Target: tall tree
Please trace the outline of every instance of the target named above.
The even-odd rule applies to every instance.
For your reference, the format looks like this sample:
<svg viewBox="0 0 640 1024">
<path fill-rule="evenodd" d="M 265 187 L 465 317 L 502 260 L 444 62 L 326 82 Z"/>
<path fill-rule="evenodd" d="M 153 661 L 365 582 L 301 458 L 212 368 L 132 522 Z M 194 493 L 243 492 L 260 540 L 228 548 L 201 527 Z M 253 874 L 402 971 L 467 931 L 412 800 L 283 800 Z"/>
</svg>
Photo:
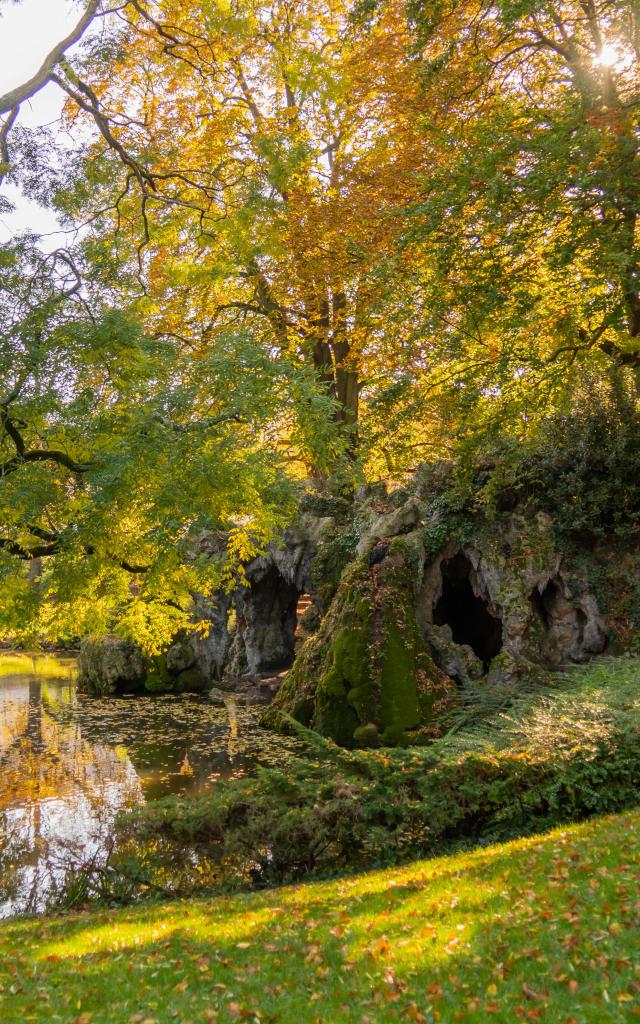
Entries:
<svg viewBox="0 0 640 1024">
<path fill-rule="evenodd" d="M 640 366 L 640 281 L 638 223 L 640 208 L 639 112 L 640 108 L 640 15 L 636 3 L 604 0 L 571 0 L 567 2 L 431 3 L 415 0 L 411 6 L 430 113 L 424 124 L 438 154 L 413 219 L 412 253 L 427 300 L 424 329 L 439 334 L 444 372 L 467 373 L 469 398 L 488 402 L 511 393 L 519 406 L 544 385 L 561 394 L 585 362 L 637 371 Z"/>
<path fill-rule="evenodd" d="M 373 389 L 380 364 L 380 271 L 393 253 L 400 220 L 394 215 L 413 193 L 423 147 L 416 116 L 421 97 L 413 63 L 407 59 L 408 36 L 403 4 L 394 2 L 371 32 L 356 25 L 345 0 L 272 0 L 237 0 L 233 4 L 132 0 L 118 12 L 121 25 L 110 48 L 94 54 L 75 84 L 59 79 L 77 107 L 111 126 L 89 161 L 93 195 L 103 212 L 98 228 L 118 227 L 122 255 L 132 251 L 147 298 L 143 313 L 157 332 L 169 334 L 202 351 L 215 334 L 242 323 L 272 352 L 313 367 L 336 402 L 337 417 L 355 441 L 361 394 Z M 60 201 L 86 209 L 87 186 L 80 182 L 76 194 Z"/>
<path fill-rule="evenodd" d="M 19 638 L 45 636 L 56 639 L 115 627 L 155 651 L 193 616 L 192 595 L 226 583 L 248 558 L 282 526 L 295 508 L 298 492 L 295 465 L 301 460 L 335 458 L 328 401 L 311 375 L 282 360 L 274 364 L 246 332 L 229 332 L 196 359 L 170 340 L 149 338 L 127 310 L 114 310 L 107 294 L 82 275 L 80 259 L 64 249 L 47 255 L 22 240 L 0 250 L 0 579 L 4 597 L 0 605 L 0 632 Z M 203 543 L 213 533 L 230 539 L 217 558 L 204 557 Z"/>
</svg>

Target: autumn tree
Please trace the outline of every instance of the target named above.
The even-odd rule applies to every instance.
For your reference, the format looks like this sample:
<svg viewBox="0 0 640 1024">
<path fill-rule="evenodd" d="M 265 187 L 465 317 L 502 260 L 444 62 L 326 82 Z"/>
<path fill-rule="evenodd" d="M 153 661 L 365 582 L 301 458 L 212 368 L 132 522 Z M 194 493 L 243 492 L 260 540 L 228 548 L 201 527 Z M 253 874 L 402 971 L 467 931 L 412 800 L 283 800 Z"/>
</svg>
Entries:
<svg viewBox="0 0 640 1024">
<path fill-rule="evenodd" d="M 356 25 L 345 0 L 277 0 L 271 4 L 245 0 L 228 5 L 133 1 L 120 8 L 110 45 L 91 53 L 75 84 L 61 75 L 59 81 L 70 97 L 69 116 L 79 110 L 112 126 L 92 151 L 75 189 L 59 195 L 61 205 L 86 217 L 89 199 L 102 212 L 93 225 L 107 247 L 116 231 L 120 257 L 134 269 L 147 296 L 141 306 L 146 322 L 156 333 L 170 335 L 196 351 L 205 351 L 214 335 L 242 324 L 277 358 L 284 356 L 315 370 L 336 403 L 336 414 L 355 444 L 360 402 L 375 391 L 378 377 L 392 351 L 384 339 L 383 311 L 379 302 L 384 263 L 394 256 L 400 209 L 414 192 L 423 148 L 416 115 L 422 99 L 414 68 L 407 56 L 408 37 L 402 3 L 394 3 L 373 30 Z"/>
<path fill-rule="evenodd" d="M 33 237 L 18 238 L 0 250 L 0 568 L 4 597 L 0 613 L 3 632 L 17 638 L 41 636 L 56 638 L 117 627 L 154 651 L 193 618 L 192 594 L 228 584 L 240 567 L 292 517 L 299 495 L 300 465 L 313 464 L 325 472 L 339 460 L 341 449 L 335 438 L 333 399 L 319 383 L 312 367 L 297 364 L 288 350 L 277 359 L 243 324 L 230 322 L 197 351 L 172 329 L 157 329 L 152 302 L 138 303 L 140 268 L 111 250 L 113 237 L 97 233 L 71 247 L 44 254 Z M 51 51 L 34 77 L 0 98 L 2 173 L 43 199 L 71 175 L 75 152 L 46 148 L 52 159 L 44 159 L 43 134 L 20 129 L 20 106 L 47 83 L 55 83 L 68 97 L 67 117 L 72 120 L 82 109 L 91 126 L 132 184 L 144 220 L 147 188 L 156 187 L 133 144 L 131 153 L 118 138 L 118 118 L 107 114 L 80 73 L 83 52 L 91 67 L 113 39 L 106 4 L 87 3 L 75 29 Z M 202 541 L 213 535 L 228 538 L 213 557 L 203 555 Z M 181 309 L 186 322 L 198 299 L 194 294 Z M 70 55 L 69 49 L 82 38 L 84 50 Z M 89 218 L 96 209 L 87 201 L 81 213 Z"/>
<path fill-rule="evenodd" d="M 581 2 L 422 3 L 412 3 L 415 55 L 421 61 L 429 114 L 422 123 L 437 152 L 405 240 L 425 301 L 421 331 L 440 340 L 439 376 L 457 381 L 458 396 L 470 406 L 499 407 L 531 422 L 596 374 L 636 372 L 640 366 L 640 295 L 638 233 L 640 205 L 640 163 L 638 159 L 638 105 L 640 94 L 638 9 L 633 3 Z"/>
</svg>

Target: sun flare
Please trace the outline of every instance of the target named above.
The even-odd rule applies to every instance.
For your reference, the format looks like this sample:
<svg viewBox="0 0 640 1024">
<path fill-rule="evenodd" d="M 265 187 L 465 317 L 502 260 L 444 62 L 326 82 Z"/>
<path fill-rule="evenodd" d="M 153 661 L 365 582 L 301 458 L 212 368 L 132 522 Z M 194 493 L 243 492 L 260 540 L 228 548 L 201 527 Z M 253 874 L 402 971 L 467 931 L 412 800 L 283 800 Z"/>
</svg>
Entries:
<svg viewBox="0 0 640 1024">
<path fill-rule="evenodd" d="M 596 63 L 603 68 L 612 68 L 621 63 L 623 58 L 619 50 L 614 46 L 610 44 L 604 44 L 596 59 Z"/>
</svg>

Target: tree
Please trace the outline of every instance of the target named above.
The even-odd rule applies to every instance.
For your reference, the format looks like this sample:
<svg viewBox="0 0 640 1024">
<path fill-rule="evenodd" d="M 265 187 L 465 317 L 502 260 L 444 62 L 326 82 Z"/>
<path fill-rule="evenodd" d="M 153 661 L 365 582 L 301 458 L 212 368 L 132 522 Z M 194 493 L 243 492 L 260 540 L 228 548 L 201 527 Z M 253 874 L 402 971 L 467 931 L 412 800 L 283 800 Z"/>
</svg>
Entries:
<svg viewBox="0 0 640 1024">
<path fill-rule="evenodd" d="M 59 195 L 61 205 L 86 216 L 88 196 L 104 212 L 94 224 L 98 234 L 117 229 L 121 258 L 130 258 L 147 296 L 143 315 L 156 333 L 179 337 L 184 345 L 205 349 L 215 335 L 243 325 L 273 354 L 316 369 L 355 448 L 361 394 L 368 400 L 384 357 L 383 313 L 379 306 L 380 279 L 393 256 L 400 218 L 394 215 L 415 191 L 415 175 L 420 163 L 421 139 L 414 125 L 420 92 L 412 61 L 406 59 L 407 36 L 403 5 L 395 2 L 372 32 L 356 25 L 344 0 L 277 0 L 267 4 L 245 0 L 226 6 L 168 1 L 149 4 L 132 0 L 119 11 L 120 28 L 102 54 L 92 52 L 75 85 L 61 82 L 77 107 L 113 126 L 93 150 L 74 191 Z"/>
<path fill-rule="evenodd" d="M 16 242 L 0 250 L 0 380 L 0 575 L 3 589 L 0 628 L 14 637 L 70 637 L 117 628 L 154 651 L 166 644 L 178 628 L 191 624 L 192 594 L 227 584 L 241 567 L 294 513 L 298 490 L 294 465 L 302 458 L 332 458 L 331 415 L 314 379 L 282 361 L 274 364 L 241 332 L 221 334 L 206 355 L 181 354 L 175 342 L 149 339 L 130 312 L 114 310 L 71 252 L 60 251 L 44 256 L 35 246 Z M 228 538 L 227 546 L 217 544 L 217 557 L 204 557 L 212 535 Z"/>
<path fill-rule="evenodd" d="M 638 156 L 638 116 L 640 89 L 637 4 L 598 0 L 563 2 L 427 3 L 415 0 L 412 10 L 430 113 L 423 125 L 437 153 L 407 240 L 425 301 L 424 332 L 436 332 L 440 342 L 440 373 L 468 383 L 460 393 L 470 406 L 511 406 L 530 423 L 537 404 L 543 413 L 548 402 L 562 400 L 590 366 L 604 372 L 640 369 L 640 296 L 638 232 L 640 205 L 640 164 Z"/>
</svg>

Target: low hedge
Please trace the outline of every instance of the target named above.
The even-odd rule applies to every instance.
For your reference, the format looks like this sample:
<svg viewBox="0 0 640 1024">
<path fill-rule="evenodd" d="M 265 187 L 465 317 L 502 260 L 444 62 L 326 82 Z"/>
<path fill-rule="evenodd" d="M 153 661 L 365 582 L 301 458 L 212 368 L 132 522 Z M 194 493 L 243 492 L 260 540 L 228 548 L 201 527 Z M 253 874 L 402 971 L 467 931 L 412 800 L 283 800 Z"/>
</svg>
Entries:
<svg viewBox="0 0 640 1024">
<path fill-rule="evenodd" d="M 424 749 L 349 752 L 306 732 L 310 756 L 297 759 L 282 770 L 262 769 L 256 777 L 218 784 L 210 791 L 195 797 L 164 799 L 137 809 L 120 820 L 122 834 L 129 847 L 146 851 L 141 877 L 183 894 L 208 885 L 275 884 L 325 874 L 366 868 L 544 830 L 553 825 L 629 808 L 640 802 L 640 659 L 611 659 L 588 671 L 581 670 L 563 679 L 559 689 L 514 695 L 510 709 L 488 716 Z"/>
</svg>

